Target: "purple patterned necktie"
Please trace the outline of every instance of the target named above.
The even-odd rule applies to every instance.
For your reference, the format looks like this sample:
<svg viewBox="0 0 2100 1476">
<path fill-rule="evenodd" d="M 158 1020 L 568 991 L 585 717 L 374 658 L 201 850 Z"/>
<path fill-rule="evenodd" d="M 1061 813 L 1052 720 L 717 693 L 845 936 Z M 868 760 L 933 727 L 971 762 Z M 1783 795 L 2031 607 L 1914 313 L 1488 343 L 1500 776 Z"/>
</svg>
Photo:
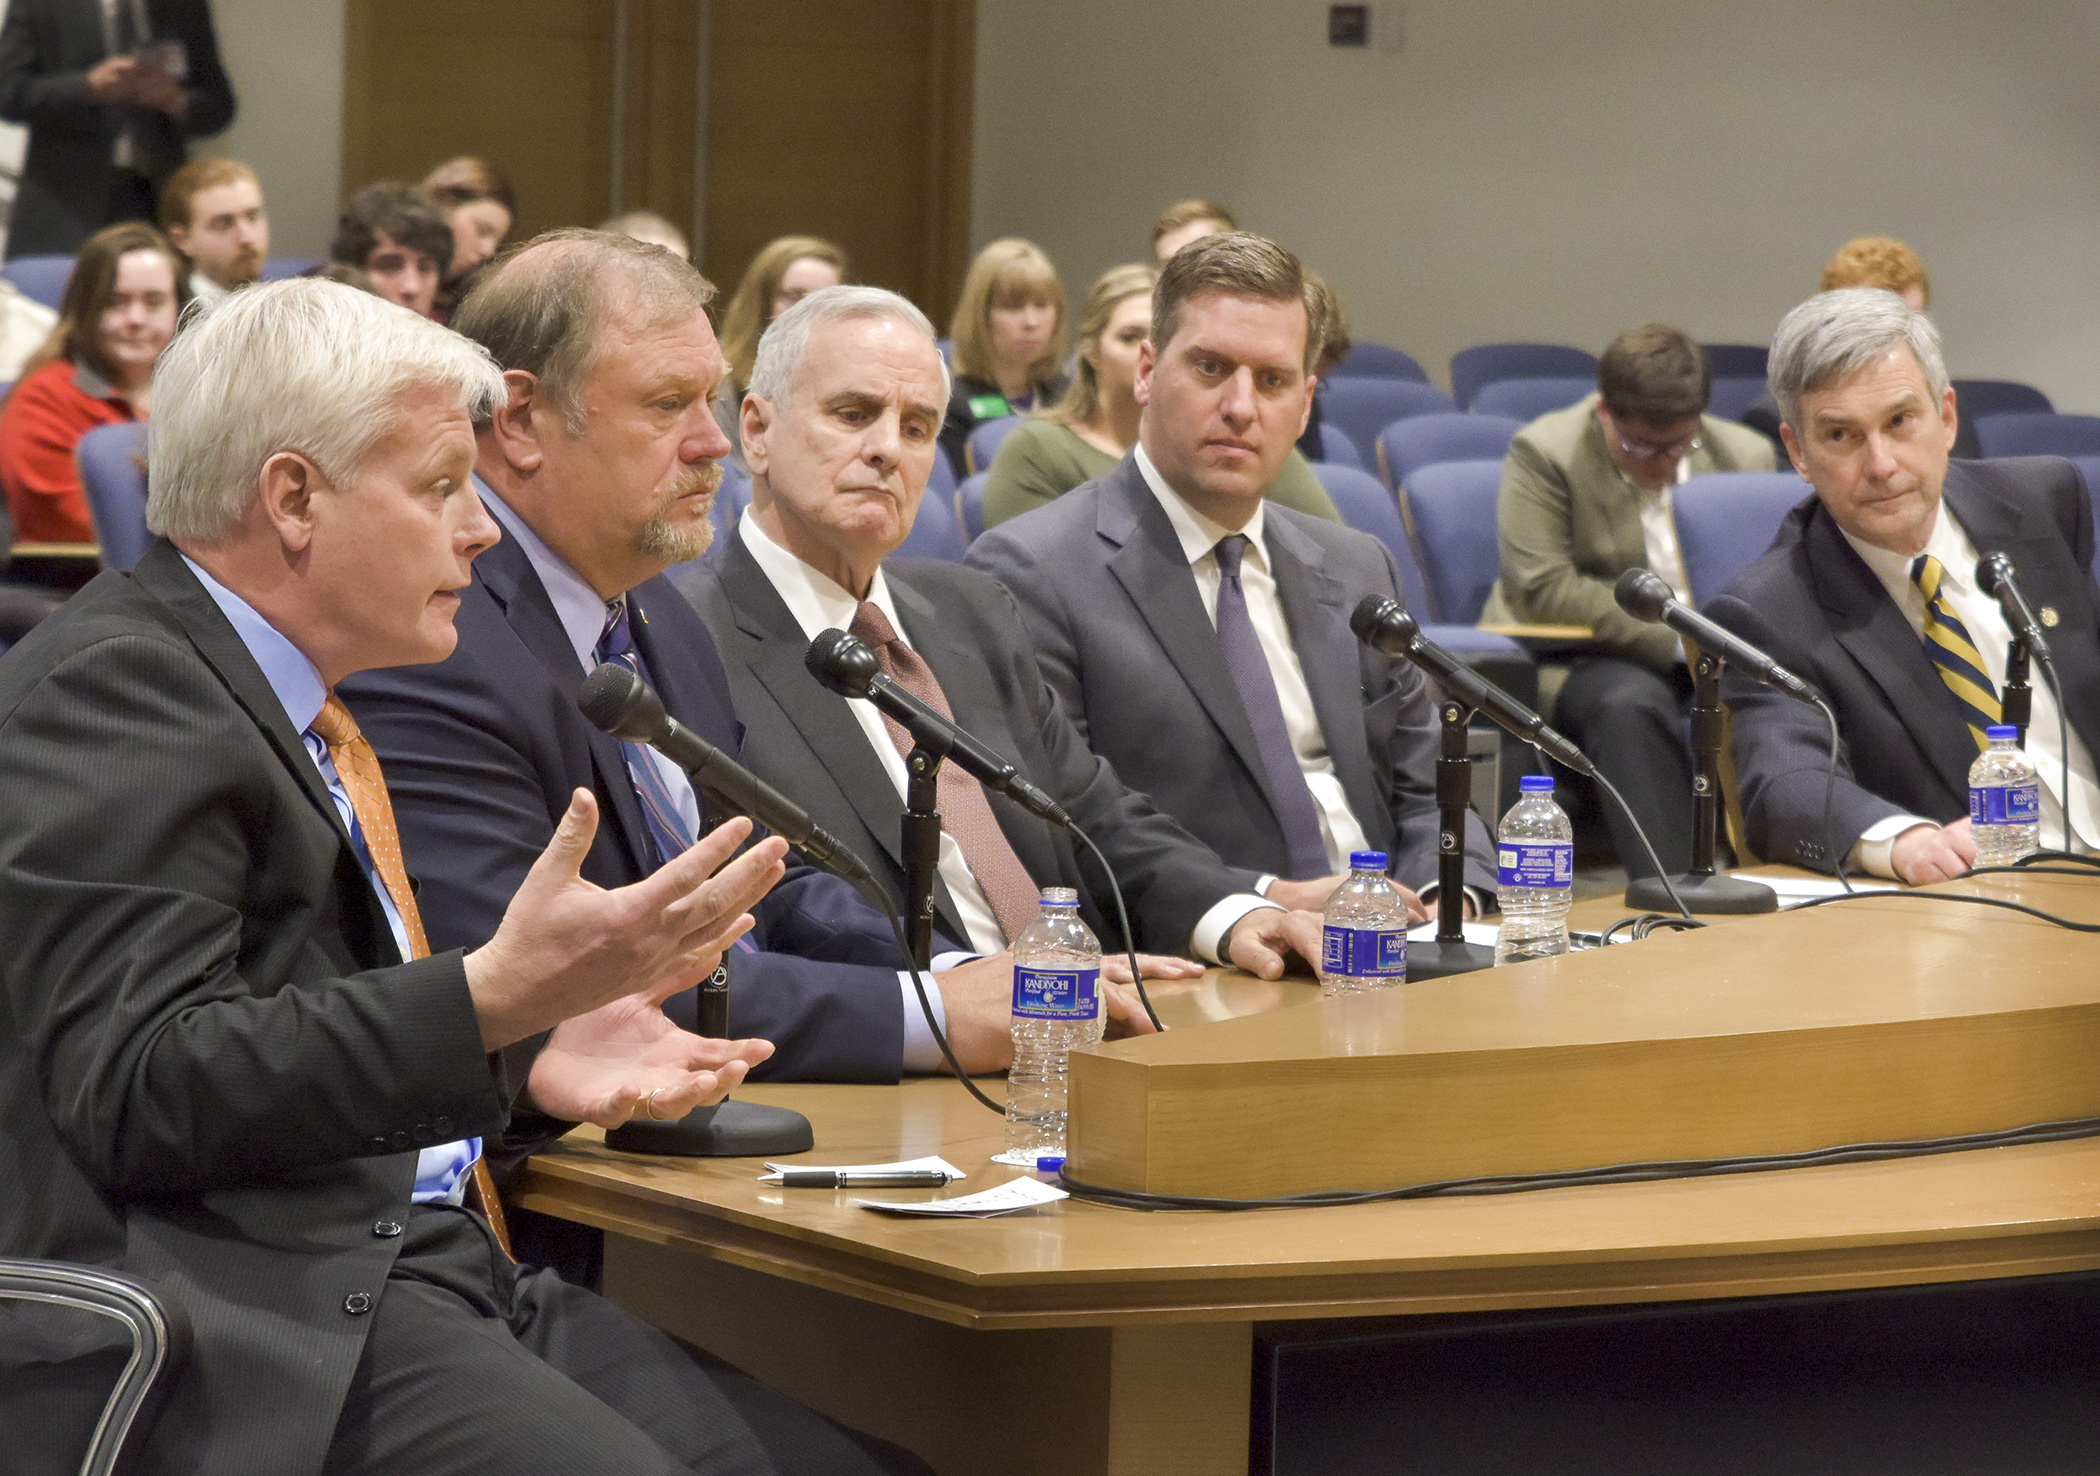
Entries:
<svg viewBox="0 0 2100 1476">
<path fill-rule="evenodd" d="M 1216 609 L 1216 629 L 1222 651 L 1252 727 L 1276 803 L 1289 858 L 1290 879 L 1303 880 L 1325 876 L 1330 870 L 1315 803 L 1291 742 L 1270 667 L 1249 614 L 1241 578 L 1241 563 L 1250 541 L 1245 534 L 1233 534 L 1220 541 L 1213 550 L 1221 576 Z"/>
</svg>

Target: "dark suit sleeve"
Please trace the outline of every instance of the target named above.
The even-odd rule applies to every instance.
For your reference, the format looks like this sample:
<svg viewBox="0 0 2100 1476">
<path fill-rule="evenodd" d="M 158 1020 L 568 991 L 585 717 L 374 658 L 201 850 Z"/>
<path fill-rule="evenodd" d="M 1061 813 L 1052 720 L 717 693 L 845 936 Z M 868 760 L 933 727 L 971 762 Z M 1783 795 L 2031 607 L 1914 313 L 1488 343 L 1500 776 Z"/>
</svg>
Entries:
<svg viewBox="0 0 2100 1476">
<path fill-rule="evenodd" d="M 503 1113 L 457 953 L 366 972 L 346 972 L 327 918 L 301 939 L 296 918 L 252 915 L 260 870 L 305 864 L 334 877 L 342 850 L 304 792 L 284 781 L 280 758 L 201 658 L 165 640 L 130 635 L 100 641 L 62 661 L 26 693 L 0 732 L 0 786 L 15 812 L 0 832 L 0 916 L 10 1027 L 21 1032 L 52 1122 L 81 1168 L 115 1195 L 181 1194 L 294 1176 L 348 1159 L 400 1151 L 390 1134 L 444 1116 L 461 1136 L 498 1130 Z M 263 996 L 242 976 L 241 958 L 270 951 L 289 985 Z M 291 857 L 300 829 L 317 847 Z"/>
<path fill-rule="evenodd" d="M 61 17 L 49 0 L 16 0 L 8 8 L 4 26 L 0 26 L 0 118 L 33 126 L 92 129 L 102 105 L 94 100 L 88 85 L 86 68 L 59 72 L 54 65 L 61 48 Z"/>
<path fill-rule="evenodd" d="M 1085 702 L 1078 672 L 1078 654 L 1073 625 L 1062 599 L 1060 582 L 1046 574 L 1033 546 L 1007 531 L 989 531 L 972 543 L 965 562 L 990 575 L 1011 594 L 1032 647 L 1038 668 L 1083 743 L 1090 742 Z"/>
<path fill-rule="evenodd" d="M 232 123 L 237 108 L 230 82 L 221 62 L 209 5 L 202 0 L 191 0 L 182 7 L 181 19 L 176 23 L 184 38 L 187 53 L 188 73 L 184 86 L 189 100 L 189 110 L 181 122 L 181 131 L 190 138 L 200 138 L 220 133 Z"/>
</svg>

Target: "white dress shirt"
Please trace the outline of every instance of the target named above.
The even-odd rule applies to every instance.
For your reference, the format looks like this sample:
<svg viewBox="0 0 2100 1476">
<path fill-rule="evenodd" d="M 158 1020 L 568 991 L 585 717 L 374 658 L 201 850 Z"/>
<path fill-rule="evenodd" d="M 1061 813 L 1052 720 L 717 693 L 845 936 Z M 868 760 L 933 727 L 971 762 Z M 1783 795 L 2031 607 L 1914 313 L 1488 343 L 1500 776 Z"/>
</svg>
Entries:
<svg viewBox="0 0 2100 1476">
<path fill-rule="evenodd" d="M 1622 478 L 1635 494 L 1643 533 L 1646 567 L 1670 584 L 1678 600 L 1689 602 L 1691 595 L 1672 510 L 1673 488 L 1689 479 L 1691 457 L 1687 455 L 1679 459 L 1673 483 L 1658 490 L 1645 487 L 1621 473 Z"/>
<path fill-rule="evenodd" d="M 805 635 L 813 639 L 825 629 L 849 629 L 860 601 L 830 578 L 779 546 L 760 528 L 747 507 L 735 531 L 781 597 Z M 942 832 L 939 868 L 973 947 L 983 954 L 1000 952 L 1008 943 L 994 912 L 952 834 Z M 1255 894 L 1236 894 L 1220 900 L 1200 918 L 1190 940 L 1191 951 L 1210 962 L 1218 962 L 1217 946 L 1229 928 L 1248 912 L 1271 905 Z M 871 702 L 849 701 L 848 705 L 902 799 L 906 794 L 908 778 L 903 759 L 878 711 Z M 866 599 L 880 608 L 900 638 L 909 646 L 905 625 L 891 601 L 884 575 L 878 566 Z"/>
<path fill-rule="evenodd" d="M 2100 847 L 2100 785 L 2096 785 L 2094 760 L 2075 731 L 2070 731 L 2071 837 L 2066 845 L 2060 711 L 2038 667 L 2032 673 L 2031 719 L 2023 748 L 2039 773 L 2041 806 L 2040 842 L 2043 848 L 2093 852 Z M 1975 581 L 1978 552 L 1943 501 L 1923 552 L 1939 560 L 1944 570 L 1940 590 L 1974 641 L 1995 690 L 2002 694 L 2010 632 L 1996 599 L 1982 592 Z M 1847 533 L 1843 535 L 1878 579 L 1922 641 L 1926 612 L 1925 596 L 1909 575 L 1914 559 L 1864 542 Z M 1894 877 L 1889 858 L 1896 838 L 1911 828 L 1936 822 L 1901 814 L 1876 823 L 1861 835 L 1849 862 L 1879 876 Z"/>
</svg>

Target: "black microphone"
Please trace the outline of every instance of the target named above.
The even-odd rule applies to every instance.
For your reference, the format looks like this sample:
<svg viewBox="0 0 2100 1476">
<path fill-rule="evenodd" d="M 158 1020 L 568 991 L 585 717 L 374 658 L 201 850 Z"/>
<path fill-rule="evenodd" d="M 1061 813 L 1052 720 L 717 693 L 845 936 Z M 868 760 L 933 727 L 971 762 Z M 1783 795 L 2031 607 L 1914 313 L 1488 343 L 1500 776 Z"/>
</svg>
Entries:
<svg viewBox="0 0 2100 1476">
<path fill-rule="evenodd" d="M 590 722 L 620 740 L 652 746 L 686 771 L 693 781 L 790 842 L 820 864 L 851 881 L 873 881 L 868 867 L 846 846 L 813 822 L 808 813 L 732 758 L 667 714 L 658 694 L 628 667 L 609 661 L 598 666 L 585 680 L 576 701 Z"/>
<path fill-rule="evenodd" d="M 1815 688 L 1776 662 L 1772 657 L 1679 601 L 1668 583 L 1650 571 L 1636 566 L 1625 571 L 1615 585 L 1615 598 L 1622 609 L 1640 620 L 1662 623 L 1686 637 L 1708 654 L 1748 677 L 1810 705 L 1820 706 L 1822 700 Z"/>
<path fill-rule="evenodd" d="M 2015 634 L 2025 640 L 2032 655 L 2048 664 L 2050 654 L 2041 625 L 2018 585 L 2015 567 L 2008 554 L 2001 551 L 1984 554 L 1977 565 L 1976 578 L 1981 591 L 1995 596 L 2007 622 Z"/>
<path fill-rule="evenodd" d="M 1022 777 L 1015 766 L 885 675 L 874 652 L 860 640 L 836 628 L 823 631 L 813 640 L 805 656 L 805 668 L 822 686 L 845 697 L 866 699 L 908 731 L 918 745 L 941 758 L 951 759 L 988 789 L 1003 793 L 1036 815 L 1064 828 L 1072 825 L 1069 815 L 1051 796 Z"/>
<path fill-rule="evenodd" d="M 1350 627 L 1362 642 L 1386 655 L 1405 658 L 1432 674 L 1451 698 L 1486 713 L 1490 719 L 1520 739 L 1532 743 L 1562 765 L 1586 776 L 1597 777 L 1594 765 L 1572 742 L 1552 728 L 1535 712 L 1474 671 L 1453 654 L 1423 637 L 1414 618 L 1396 600 L 1369 594 L 1358 603 L 1350 618 Z"/>
</svg>

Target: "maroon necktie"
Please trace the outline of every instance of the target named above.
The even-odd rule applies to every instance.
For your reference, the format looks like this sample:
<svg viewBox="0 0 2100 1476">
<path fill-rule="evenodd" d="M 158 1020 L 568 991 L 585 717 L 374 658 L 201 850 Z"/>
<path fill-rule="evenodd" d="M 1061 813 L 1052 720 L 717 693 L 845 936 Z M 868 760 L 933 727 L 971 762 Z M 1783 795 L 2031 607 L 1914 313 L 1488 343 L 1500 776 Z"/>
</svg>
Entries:
<svg viewBox="0 0 2100 1476">
<path fill-rule="evenodd" d="M 1009 943 L 1036 919 L 1040 895 L 999 826 L 978 781 L 950 760 L 942 765 L 938 778 L 938 801 L 948 832 L 955 837 L 969 868 L 985 894 Z M 849 633 L 872 649 L 885 675 L 946 718 L 954 715 L 931 669 L 899 637 L 880 607 L 864 601 L 856 611 Z M 907 756 L 915 745 L 906 727 L 884 714 L 884 723 L 900 753 Z"/>
</svg>

